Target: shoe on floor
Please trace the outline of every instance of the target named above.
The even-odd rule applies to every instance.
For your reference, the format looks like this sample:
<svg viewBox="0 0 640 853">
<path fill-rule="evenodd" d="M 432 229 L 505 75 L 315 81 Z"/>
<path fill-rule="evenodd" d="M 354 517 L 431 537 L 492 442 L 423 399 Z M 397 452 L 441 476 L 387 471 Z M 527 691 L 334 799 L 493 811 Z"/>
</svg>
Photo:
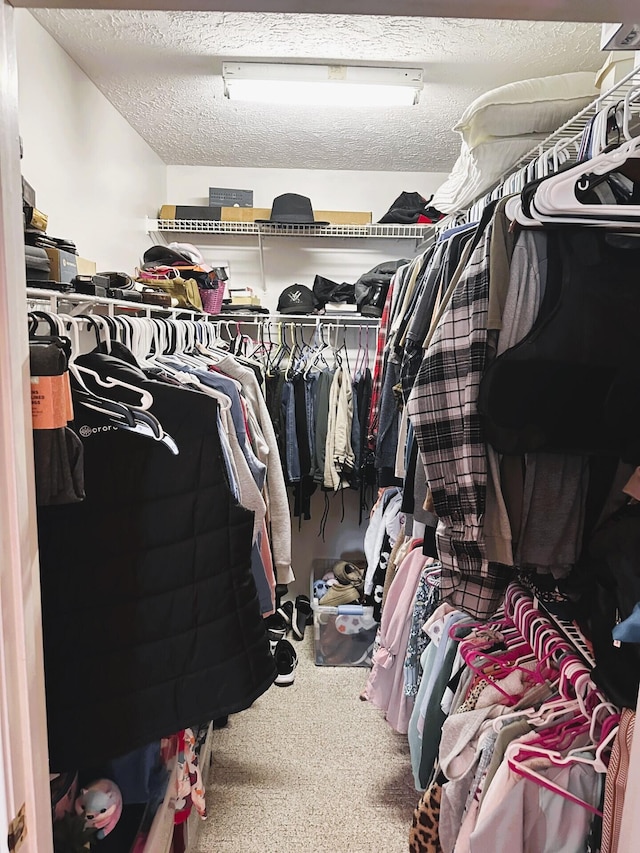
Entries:
<svg viewBox="0 0 640 853">
<path fill-rule="evenodd" d="M 294 683 L 295 676 L 295 672 L 298 662 L 297 655 L 293 646 L 288 640 L 282 639 L 277 644 L 273 654 L 278 673 L 274 683 L 278 686 L 288 686 Z"/>
<path fill-rule="evenodd" d="M 294 638 L 301 641 L 304 638 L 305 628 L 313 618 L 313 613 L 308 596 L 300 595 L 296 597 L 294 612 L 291 625 Z"/>
<path fill-rule="evenodd" d="M 291 628 L 293 620 L 294 604 L 291 600 L 287 600 L 280 605 L 277 609 L 277 614 L 283 619 L 287 626 L 287 630 Z"/>
<path fill-rule="evenodd" d="M 276 644 L 281 640 L 285 638 L 288 629 L 288 625 L 282 617 L 277 612 L 265 618 L 264 622 L 272 654 Z"/>
</svg>

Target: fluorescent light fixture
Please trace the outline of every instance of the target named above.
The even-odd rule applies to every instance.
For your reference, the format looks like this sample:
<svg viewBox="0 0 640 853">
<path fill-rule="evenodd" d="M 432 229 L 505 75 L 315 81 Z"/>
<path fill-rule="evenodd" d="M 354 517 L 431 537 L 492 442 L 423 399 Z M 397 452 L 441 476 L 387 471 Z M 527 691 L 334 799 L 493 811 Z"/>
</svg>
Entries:
<svg viewBox="0 0 640 853">
<path fill-rule="evenodd" d="M 416 104 L 423 86 L 423 73 L 421 69 L 327 65 L 316 65 L 273 63 L 236 63 L 224 62 L 223 67 L 223 77 L 226 97 L 233 100 L 276 104 L 322 106 L 410 106 Z"/>
</svg>

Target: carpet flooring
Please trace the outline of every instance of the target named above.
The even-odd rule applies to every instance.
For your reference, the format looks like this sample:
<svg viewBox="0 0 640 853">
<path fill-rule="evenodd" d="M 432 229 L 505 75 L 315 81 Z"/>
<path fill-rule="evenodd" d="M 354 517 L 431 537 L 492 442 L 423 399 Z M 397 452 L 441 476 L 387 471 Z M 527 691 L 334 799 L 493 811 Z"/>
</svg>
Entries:
<svg viewBox="0 0 640 853">
<path fill-rule="evenodd" d="M 406 853 L 413 809 L 419 797 L 413 786 L 406 738 L 392 731 L 378 710 L 358 698 L 367 678 L 367 669 L 316 667 L 313 661 L 313 640 L 311 628 L 302 643 L 295 643 L 299 661 L 294 685 L 284 688 L 274 686 L 247 711 L 231 717 L 227 727 L 214 732 L 212 769 L 207 790 L 208 820 L 202 824 L 196 853 Z"/>
</svg>

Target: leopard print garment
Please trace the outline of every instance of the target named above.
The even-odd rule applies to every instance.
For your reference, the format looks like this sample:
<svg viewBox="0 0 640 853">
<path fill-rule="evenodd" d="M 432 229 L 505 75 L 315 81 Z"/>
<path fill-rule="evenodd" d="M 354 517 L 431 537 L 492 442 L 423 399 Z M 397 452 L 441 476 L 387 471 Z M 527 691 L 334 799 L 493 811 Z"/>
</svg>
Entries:
<svg viewBox="0 0 640 853">
<path fill-rule="evenodd" d="M 425 792 L 414 812 L 413 820 L 409 838 L 409 853 L 442 853 L 438 831 L 442 786 L 435 781 Z"/>
</svg>

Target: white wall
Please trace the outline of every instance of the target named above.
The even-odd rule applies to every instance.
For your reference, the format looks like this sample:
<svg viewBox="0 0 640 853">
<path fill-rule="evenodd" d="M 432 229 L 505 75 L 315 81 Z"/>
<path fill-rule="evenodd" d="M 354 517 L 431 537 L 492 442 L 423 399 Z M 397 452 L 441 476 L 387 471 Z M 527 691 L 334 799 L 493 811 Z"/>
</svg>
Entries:
<svg viewBox="0 0 640 853">
<path fill-rule="evenodd" d="M 448 175 L 441 173 L 426 173 L 302 170 L 276 170 L 179 166 L 168 166 L 166 203 L 208 205 L 209 186 L 254 190 L 254 206 L 270 208 L 274 197 L 287 192 L 294 192 L 309 196 L 316 210 L 355 210 L 372 212 L 375 223 L 402 191 L 418 191 L 427 199 Z M 280 292 L 289 285 L 296 283 L 312 287 L 315 274 L 319 274 L 335 281 L 355 282 L 362 273 L 384 260 L 413 256 L 416 245 L 415 241 L 336 239 L 303 239 L 266 237 L 264 253 L 267 293 L 262 293 L 257 237 L 197 236 L 206 259 L 213 263 L 227 261 L 230 265 L 230 283 L 234 286 L 252 286 L 266 307 L 275 310 Z"/>
<path fill-rule="evenodd" d="M 98 263 L 98 269 L 117 269 L 132 272 L 150 241 L 145 231 L 145 216 L 154 214 L 166 196 L 166 166 L 56 42 L 26 10 L 16 10 L 19 81 L 19 118 L 24 147 L 22 174 L 35 189 L 37 208 L 49 216 L 48 234 L 74 240 L 81 255 Z"/>
</svg>

